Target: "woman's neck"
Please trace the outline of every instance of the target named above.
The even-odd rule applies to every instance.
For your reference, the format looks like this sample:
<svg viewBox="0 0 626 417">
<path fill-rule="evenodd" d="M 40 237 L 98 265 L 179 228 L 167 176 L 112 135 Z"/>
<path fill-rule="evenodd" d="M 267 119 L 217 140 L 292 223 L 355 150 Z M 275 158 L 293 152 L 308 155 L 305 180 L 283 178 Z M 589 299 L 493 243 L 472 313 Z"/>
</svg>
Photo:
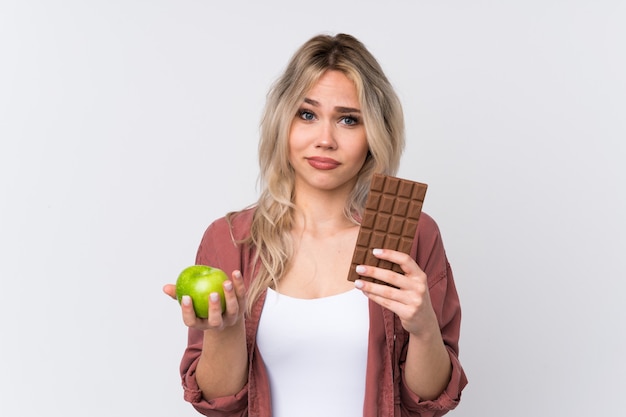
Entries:
<svg viewBox="0 0 626 417">
<path fill-rule="evenodd" d="M 356 224 L 345 216 L 345 210 L 346 198 L 332 198 L 327 195 L 324 195 L 319 198 L 313 198 L 309 197 L 296 199 L 296 206 L 294 230 L 297 234 L 302 233 L 310 233 L 316 235 L 332 235 L 338 232 L 354 226 Z"/>
</svg>

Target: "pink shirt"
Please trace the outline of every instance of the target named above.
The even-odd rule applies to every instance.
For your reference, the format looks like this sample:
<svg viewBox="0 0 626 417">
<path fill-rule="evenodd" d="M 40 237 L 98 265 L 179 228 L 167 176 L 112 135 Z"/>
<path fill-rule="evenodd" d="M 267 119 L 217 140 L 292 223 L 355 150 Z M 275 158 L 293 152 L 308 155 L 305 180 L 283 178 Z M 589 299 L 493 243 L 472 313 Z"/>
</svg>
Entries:
<svg viewBox="0 0 626 417">
<path fill-rule="evenodd" d="M 442 416 L 457 406 L 467 379 L 458 359 L 458 343 L 461 319 L 461 309 L 450 266 L 446 257 L 438 227 L 432 218 L 422 212 L 411 254 L 428 277 L 430 296 L 452 364 L 452 374 L 447 387 L 437 400 L 423 401 L 406 386 L 403 375 L 408 343 L 408 333 L 403 329 L 399 320 L 391 311 L 384 309 L 373 302 L 369 301 L 369 317 L 370 325 L 363 416 L 370 417 L 435 417 Z M 271 417 L 271 398 L 268 375 L 256 345 L 256 333 L 266 294 L 265 291 L 254 305 L 250 316 L 245 322 L 249 362 L 249 374 L 247 383 L 240 392 L 232 396 L 210 399 L 204 399 L 195 379 L 195 372 L 202 348 L 202 332 L 190 328 L 188 336 L 188 345 L 184 353 L 180 367 L 185 400 L 190 402 L 201 414 L 208 416 L 240 416 Z M 228 273 L 236 269 L 240 270 L 247 285 L 251 278 L 253 251 L 250 247 L 234 243 L 248 235 L 254 209 L 248 209 L 232 218 L 232 224 L 221 218 L 212 223 L 205 232 L 197 253 L 196 263 L 220 268 Z"/>
</svg>

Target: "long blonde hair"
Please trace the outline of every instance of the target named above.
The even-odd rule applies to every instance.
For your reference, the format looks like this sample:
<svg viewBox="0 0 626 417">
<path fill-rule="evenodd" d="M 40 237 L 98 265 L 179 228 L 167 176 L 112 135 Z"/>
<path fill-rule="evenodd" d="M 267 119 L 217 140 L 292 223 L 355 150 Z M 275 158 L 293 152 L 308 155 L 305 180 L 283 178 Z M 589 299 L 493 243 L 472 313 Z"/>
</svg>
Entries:
<svg viewBox="0 0 626 417">
<path fill-rule="evenodd" d="M 339 70 L 355 83 L 360 103 L 369 149 L 369 154 L 359 174 L 355 187 L 346 202 L 344 213 L 348 219 L 357 222 L 365 203 L 371 178 L 374 173 L 394 175 L 397 171 L 404 146 L 404 120 L 401 104 L 393 88 L 376 60 L 361 42 L 352 36 L 345 34 L 315 36 L 300 47 L 293 56 L 282 75 L 278 78 L 269 91 L 261 124 L 259 151 L 261 193 L 256 205 L 248 241 L 255 250 L 256 275 L 248 290 L 248 312 L 261 293 L 268 287 L 275 286 L 286 271 L 293 253 L 293 243 L 290 232 L 294 223 L 294 173 L 288 159 L 288 136 L 292 121 L 306 94 L 327 70 Z"/>
</svg>

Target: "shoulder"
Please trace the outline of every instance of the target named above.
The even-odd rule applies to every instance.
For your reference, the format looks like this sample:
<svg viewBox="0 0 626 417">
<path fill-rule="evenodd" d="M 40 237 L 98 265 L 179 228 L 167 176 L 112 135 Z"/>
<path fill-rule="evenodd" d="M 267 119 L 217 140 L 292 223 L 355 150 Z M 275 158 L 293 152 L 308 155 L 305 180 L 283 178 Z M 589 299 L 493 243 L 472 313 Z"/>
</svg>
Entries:
<svg viewBox="0 0 626 417">
<path fill-rule="evenodd" d="M 228 213 L 228 214 L 213 221 L 208 227 L 205 232 L 204 237 L 217 237 L 222 238 L 226 236 L 236 241 L 242 240 L 248 237 L 254 214 L 254 208 L 249 208 L 240 211 Z"/>
<path fill-rule="evenodd" d="M 241 263 L 242 252 L 246 246 L 243 242 L 249 237 L 254 209 L 246 209 L 241 211 L 230 213 L 213 221 L 204 232 L 196 256 L 196 264 L 210 265 L 222 269 L 230 271 L 242 268 Z"/>
<path fill-rule="evenodd" d="M 436 239 L 440 238 L 440 231 L 438 225 L 435 220 L 431 216 L 426 213 L 422 212 L 420 215 L 417 228 L 416 234 L 416 238 L 427 239 Z"/>
<path fill-rule="evenodd" d="M 432 217 L 425 213 L 422 213 L 419 219 L 416 234 L 411 251 L 411 254 L 419 265 L 429 278 L 429 282 L 431 286 L 441 279 L 446 277 L 448 273 L 448 261 L 438 225 Z"/>
</svg>

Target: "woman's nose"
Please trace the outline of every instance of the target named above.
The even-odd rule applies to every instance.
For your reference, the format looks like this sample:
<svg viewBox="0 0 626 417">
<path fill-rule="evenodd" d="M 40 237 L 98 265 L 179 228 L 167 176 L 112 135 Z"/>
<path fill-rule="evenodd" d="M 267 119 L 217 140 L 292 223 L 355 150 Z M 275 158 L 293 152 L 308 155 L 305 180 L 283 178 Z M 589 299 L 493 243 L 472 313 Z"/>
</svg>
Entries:
<svg viewBox="0 0 626 417">
<path fill-rule="evenodd" d="M 321 123 L 320 129 L 318 137 L 316 141 L 316 147 L 320 148 L 331 149 L 335 149 L 337 145 L 335 138 L 335 134 L 334 127 L 332 123 Z"/>
</svg>

